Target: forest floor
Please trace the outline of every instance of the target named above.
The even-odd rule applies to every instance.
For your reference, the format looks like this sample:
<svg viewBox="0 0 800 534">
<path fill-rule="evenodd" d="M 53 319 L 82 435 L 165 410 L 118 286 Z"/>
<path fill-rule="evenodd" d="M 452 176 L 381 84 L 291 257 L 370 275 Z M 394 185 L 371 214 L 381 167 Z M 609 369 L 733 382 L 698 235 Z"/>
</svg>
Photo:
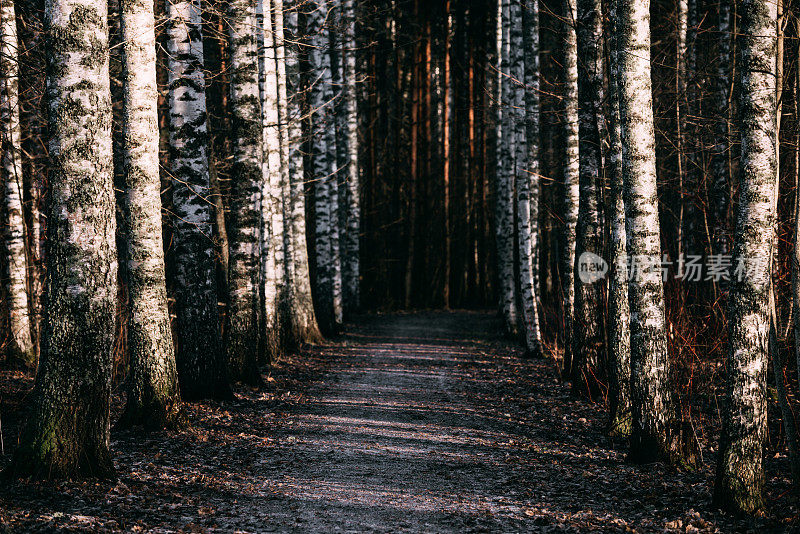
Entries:
<svg viewBox="0 0 800 534">
<path fill-rule="evenodd" d="M 756 520 L 737 520 L 717 514 L 709 507 L 714 457 L 705 443 L 703 468 L 690 474 L 660 465 L 636 466 L 625 463 L 625 445 L 603 436 L 604 408 L 569 396 L 569 386 L 559 381 L 553 359 L 524 360 L 518 350 L 499 337 L 500 323 L 487 313 L 427 313 L 363 317 L 337 342 L 288 357 L 272 371 L 263 390 L 239 389 L 235 402 L 190 404 L 187 408 L 191 426 L 174 433 L 114 432 L 112 445 L 119 476 L 117 481 L 47 483 L 0 481 L 0 532 L 103 532 L 107 531 L 186 532 L 566 532 L 601 531 L 678 532 L 785 531 L 798 527 L 798 513 L 779 460 L 769 460 L 769 515 Z M 19 401 L 31 381 L 8 371 L 0 377 L 0 411 L 3 418 L 6 455 L 0 458 L 0 468 L 8 463 L 24 413 Z"/>
</svg>

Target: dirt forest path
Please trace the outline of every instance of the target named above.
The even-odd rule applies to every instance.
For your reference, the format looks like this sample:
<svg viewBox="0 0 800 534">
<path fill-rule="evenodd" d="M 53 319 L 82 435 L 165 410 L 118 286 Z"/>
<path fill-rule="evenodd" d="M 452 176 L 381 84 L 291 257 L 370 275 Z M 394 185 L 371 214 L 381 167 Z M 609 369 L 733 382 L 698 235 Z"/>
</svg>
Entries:
<svg viewBox="0 0 800 534">
<path fill-rule="evenodd" d="M 673 531 L 682 532 L 739 530 L 749 525 L 729 523 L 709 511 L 711 468 L 687 475 L 659 465 L 636 467 L 624 462 L 624 446 L 602 436 L 602 408 L 570 397 L 568 386 L 559 382 L 553 360 L 526 360 L 499 335 L 500 323 L 489 314 L 440 312 L 362 318 L 339 342 L 301 354 L 270 378 L 266 390 L 239 392 L 235 403 L 194 405 L 190 408 L 191 430 L 146 436 L 135 432 L 119 435 L 113 444 L 120 477 L 117 482 L 48 484 L 16 483 L 0 490 L 0 523 L 13 530 L 234 532 L 426 532 Z M 292 376 L 286 369 L 302 367 L 301 375 Z M 764 529 L 769 523 L 750 524 L 749 528 Z"/>
</svg>

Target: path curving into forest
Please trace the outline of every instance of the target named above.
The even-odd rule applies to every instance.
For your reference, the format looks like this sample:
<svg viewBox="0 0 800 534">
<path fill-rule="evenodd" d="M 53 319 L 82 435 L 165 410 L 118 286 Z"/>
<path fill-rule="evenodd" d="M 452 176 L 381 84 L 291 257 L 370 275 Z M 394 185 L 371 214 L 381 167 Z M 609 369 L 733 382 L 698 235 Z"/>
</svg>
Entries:
<svg viewBox="0 0 800 534">
<path fill-rule="evenodd" d="M 711 466 L 689 475 L 658 465 L 638 467 L 624 463 L 624 445 L 602 436 L 603 408 L 570 397 L 568 385 L 559 382 L 553 360 L 522 360 L 519 350 L 501 339 L 499 321 L 487 313 L 427 313 L 364 317 L 339 342 L 290 358 L 269 378 L 267 391 L 239 391 L 235 403 L 204 403 L 190 406 L 191 430 L 147 436 L 134 432 L 118 435 L 113 445 L 120 480 L 109 483 L 14 484 L 0 491 L 0 523 L 21 530 L 115 531 L 120 530 L 211 532 L 435 532 L 608 531 L 725 531 L 743 526 L 709 512 Z"/>
</svg>

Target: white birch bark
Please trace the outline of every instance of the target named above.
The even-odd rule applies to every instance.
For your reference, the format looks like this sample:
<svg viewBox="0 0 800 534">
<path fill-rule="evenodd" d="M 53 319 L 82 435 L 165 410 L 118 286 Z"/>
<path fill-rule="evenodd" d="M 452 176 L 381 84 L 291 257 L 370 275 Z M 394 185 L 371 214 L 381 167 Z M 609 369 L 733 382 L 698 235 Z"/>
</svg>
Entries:
<svg viewBox="0 0 800 534">
<path fill-rule="evenodd" d="M 531 206 L 539 200 L 531 197 L 534 189 L 538 192 L 538 113 L 538 94 L 528 83 L 538 85 L 537 69 L 538 65 L 538 18 L 530 16 L 537 6 L 513 2 L 510 7 L 511 30 L 510 35 L 510 73 L 513 95 L 512 107 L 515 144 L 515 163 L 519 281 L 519 294 L 522 311 L 521 318 L 522 337 L 528 354 L 535 357 L 541 354 L 541 337 L 539 328 L 535 281 L 536 243 L 538 224 L 532 217 L 532 212 L 539 212 Z"/>
<path fill-rule="evenodd" d="M 677 417 L 677 406 L 670 378 L 670 363 L 667 347 L 662 273 L 660 267 L 661 255 L 658 210 L 655 140 L 650 69 L 650 1 L 632 0 L 619 0 L 618 6 L 620 65 L 620 112 L 622 139 L 622 165 L 628 253 L 632 260 L 629 288 L 629 303 L 631 314 L 631 367 L 632 433 L 630 445 L 630 459 L 635 462 L 649 462 L 659 460 L 675 463 L 685 461 L 682 454 L 683 440 L 688 438 L 682 433 Z"/>
<path fill-rule="evenodd" d="M 769 305 L 771 286 L 770 259 L 773 253 L 776 217 L 773 206 L 777 192 L 775 178 L 777 170 L 775 138 L 776 125 L 776 3 L 769 0 L 745 0 L 736 4 L 741 20 L 738 33 L 737 78 L 737 103 L 742 140 L 739 179 L 740 196 L 733 253 L 735 263 L 745 262 L 749 267 L 742 277 L 735 276 L 730 285 L 729 308 L 730 342 L 727 365 L 727 404 L 724 415 L 714 499 L 716 506 L 737 513 L 754 513 L 764 508 L 762 490 L 764 481 L 763 450 L 767 433 L 767 374 L 769 330 L 770 326 Z"/>
<path fill-rule="evenodd" d="M 281 192 L 281 204 L 283 228 L 283 288 L 279 297 L 279 309 L 280 331 L 283 348 L 289 350 L 296 349 L 302 343 L 295 338 L 293 326 L 295 323 L 293 299 L 295 268 L 293 257 L 293 246 L 291 216 L 291 190 L 289 156 L 289 128 L 286 55 L 283 0 L 271 0 L 271 26 L 273 33 L 274 56 L 276 65 L 277 87 L 277 101 L 279 117 Z"/>
<path fill-rule="evenodd" d="M 3 196 L 4 256 L 6 269 L 4 289 L 8 304 L 9 347 L 8 354 L 10 360 L 25 367 L 36 367 L 36 357 L 32 334 L 28 292 L 28 261 L 26 251 L 26 232 L 23 214 L 23 182 L 20 152 L 21 134 L 19 104 L 19 74 L 17 24 L 15 9 L 13 0 L 1 0 L 0 5 L 0 142 L 2 146 L 2 170 Z"/>
<path fill-rule="evenodd" d="M 230 61 L 230 101 L 233 155 L 231 206 L 228 223 L 230 230 L 228 276 L 228 309 L 225 345 L 227 352 L 228 369 L 231 380 L 257 385 L 262 382 L 258 368 L 259 351 L 266 348 L 261 337 L 261 305 L 259 295 L 262 253 L 261 232 L 261 218 L 263 171 L 263 136 L 259 82 L 256 12 L 255 0 L 229 0 L 227 7 L 227 20 Z"/>
<path fill-rule="evenodd" d="M 561 288 L 563 299 L 562 309 L 564 328 L 564 354 L 562 368 L 562 374 L 567 377 L 572 375 L 572 349 L 574 304 L 575 292 L 574 275 L 576 236 L 580 196 L 578 89 L 578 66 L 576 29 L 577 9 L 576 0 L 564 0 L 565 13 L 563 49 L 564 103 L 563 128 L 563 218 L 564 222 L 560 268 L 561 274 Z"/>
<path fill-rule="evenodd" d="M 356 62 L 355 17 L 354 0 L 341 0 L 343 33 L 342 38 L 343 89 L 344 105 L 346 117 L 346 167 L 343 174 L 345 179 L 343 185 L 345 203 L 340 206 L 344 221 L 342 228 L 344 235 L 342 242 L 342 262 L 343 300 L 345 312 L 352 313 L 360 308 L 360 215 L 358 113 L 356 86 Z"/>
<path fill-rule="evenodd" d="M 512 102 L 513 84 L 510 74 L 510 33 L 512 20 L 510 16 L 511 0 L 500 0 L 500 11 L 498 19 L 498 31 L 500 48 L 498 55 L 500 62 L 499 76 L 500 96 L 499 109 L 500 121 L 497 163 L 497 177 L 495 205 L 498 275 L 501 309 L 508 333 L 515 336 L 518 331 L 518 321 L 514 273 L 514 154 L 513 146 L 514 138 Z"/>
<path fill-rule="evenodd" d="M 45 4 L 46 47 L 48 58 L 46 89 L 49 133 L 48 148 L 50 157 L 47 260 L 47 271 L 42 338 L 42 358 L 32 398 L 33 406 L 10 472 L 18 476 L 33 476 L 38 478 L 109 477 L 115 473 L 109 449 L 110 433 L 110 400 L 117 297 L 117 265 L 115 206 L 113 183 L 107 2 L 94 0 L 48 0 Z"/>
<path fill-rule="evenodd" d="M 291 336 L 297 344 L 318 342 L 322 340 L 317 321 L 312 296 L 306 230 L 306 207 L 304 157 L 302 146 L 303 135 L 302 124 L 306 91 L 302 90 L 299 63 L 299 44 L 301 40 L 298 29 L 298 14 L 296 2 L 286 3 L 285 29 L 286 49 L 286 78 L 289 97 L 287 103 L 287 112 L 289 193 L 287 211 L 288 225 L 291 229 L 288 233 L 292 245 L 286 249 L 291 251 L 292 276 L 291 281 Z"/>
<path fill-rule="evenodd" d="M 599 0 L 577 0 L 577 52 L 580 59 L 578 73 L 579 140 L 579 210 L 576 231 L 576 257 L 575 272 L 579 267 L 584 254 L 602 256 L 603 240 L 599 202 L 602 161 L 600 127 L 598 119 L 601 113 L 603 73 L 602 66 L 602 27 Z M 571 375 L 573 392 L 591 397 L 600 392 L 598 380 L 603 374 L 604 354 L 604 339 L 601 282 L 585 283 L 576 271 L 574 300 Z"/>
<path fill-rule="evenodd" d="M 325 334 L 337 333 L 342 318 L 341 295 L 341 266 L 339 254 L 338 208 L 338 192 L 336 180 L 335 128 L 333 124 L 332 103 L 334 95 L 331 79 L 328 30 L 326 23 L 328 11 L 327 3 L 323 1 L 312 5 L 312 10 L 307 16 L 307 31 L 311 41 L 309 56 L 309 68 L 313 76 L 313 82 L 309 90 L 311 114 L 312 150 L 311 160 L 313 165 L 315 208 L 315 240 L 317 271 L 317 291 L 319 296 L 318 321 Z"/>
<path fill-rule="evenodd" d="M 167 41 L 172 193 L 175 216 L 173 220 L 177 319 L 177 349 L 176 356 L 181 394 L 187 400 L 211 397 L 228 398 L 232 395 L 227 377 L 226 363 L 220 333 L 212 231 L 213 205 L 210 198 L 209 165 L 207 150 L 207 125 L 200 0 L 176 0 L 167 3 Z"/>
<path fill-rule="evenodd" d="M 277 359 L 281 350 L 281 299 L 286 288 L 284 246 L 283 193 L 283 179 L 281 150 L 280 115 L 278 100 L 278 77 L 276 57 L 275 34 L 272 25 L 272 9 L 271 2 L 264 2 L 263 29 L 264 34 L 263 61 L 263 87 L 261 95 L 262 111 L 262 132 L 266 158 L 263 167 L 262 198 L 262 267 L 264 278 L 265 325 L 268 351 L 272 359 Z"/>
<path fill-rule="evenodd" d="M 158 92 L 156 76 L 156 49 L 154 4 L 137 0 L 121 0 L 121 36 L 123 52 L 123 167 L 125 190 L 123 206 L 127 242 L 128 320 L 128 355 L 130 359 L 127 405 L 120 421 L 122 426 L 142 424 L 150 428 L 162 428 L 174 424 L 180 402 L 173 340 L 167 301 L 161 207 L 159 155 Z"/>
<path fill-rule="evenodd" d="M 610 30 L 607 42 L 609 46 L 609 124 L 610 144 L 607 162 L 607 175 L 610 187 L 610 194 L 607 204 L 609 231 L 608 258 L 610 270 L 608 296 L 608 320 L 607 329 L 609 367 L 609 407 L 610 413 L 607 431 L 610 436 L 629 437 L 631 430 L 630 379 L 630 311 L 628 303 L 628 281 L 625 208 L 623 194 L 622 154 L 619 97 L 620 72 L 619 63 L 620 53 L 617 42 L 617 2 L 612 0 L 609 5 L 609 22 Z"/>
</svg>

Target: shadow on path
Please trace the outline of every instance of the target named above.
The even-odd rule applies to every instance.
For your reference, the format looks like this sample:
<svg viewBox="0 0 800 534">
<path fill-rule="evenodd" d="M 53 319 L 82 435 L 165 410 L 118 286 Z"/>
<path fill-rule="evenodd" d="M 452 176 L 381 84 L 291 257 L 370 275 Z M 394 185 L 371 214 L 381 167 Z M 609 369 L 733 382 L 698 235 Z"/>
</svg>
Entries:
<svg viewBox="0 0 800 534">
<path fill-rule="evenodd" d="M 240 391 L 236 402 L 227 404 L 204 403 L 191 407 L 196 429 L 184 433 L 147 436 L 125 433 L 114 444 L 121 481 L 108 484 L 68 483 L 54 489 L 50 484 L 17 484 L 0 495 L 0 521 L 21 529 L 129 530 L 350 532 L 619 531 L 709 531 L 745 528 L 746 524 L 729 523 L 708 511 L 710 467 L 695 474 L 680 473 L 659 465 L 636 467 L 624 463 L 624 445 L 602 436 L 602 408 L 571 398 L 568 386 L 560 383 L 552 360 L 522 360 L 518 350 L 500 338 L 501 324 L 487 313 L 432 313 L 363 317 L 337 343 L 308 352 L 286 363 L 306 372 L 289 380 L 276 373 L 274 393 Z M 770 525 L 760 522 L 749 527 L 764 529 Z"/>
</svg>

